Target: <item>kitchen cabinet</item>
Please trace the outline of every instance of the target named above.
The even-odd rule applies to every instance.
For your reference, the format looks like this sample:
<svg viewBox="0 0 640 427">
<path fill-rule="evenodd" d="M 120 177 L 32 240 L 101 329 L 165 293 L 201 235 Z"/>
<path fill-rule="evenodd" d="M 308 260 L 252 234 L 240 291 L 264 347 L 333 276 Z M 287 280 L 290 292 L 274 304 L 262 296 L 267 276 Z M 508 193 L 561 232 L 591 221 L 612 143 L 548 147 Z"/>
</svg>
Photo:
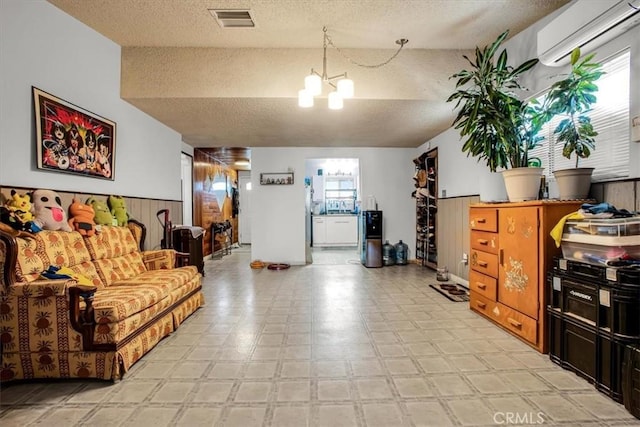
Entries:
<svg viewBox="0 0 640 427">
<path fill-rule="evenodd" d="M 313 245 L 316 246 L 321 246 L 325 244 L 327 240 L 326 235 L 326 216 L 313 216 L 313 223 L 312 231 Z"/>
<path fill-rule="evenodd" d="M 313 246 L 357 246 L 358 236 L 358 217 L 355 215 L 322 215 L 313 217 Z"/>
<path fill-rule="evenodd" d="M 546 284 L 546 273 L 552 265 L 553 258 L 561 253 L 548 233 L 563 216 L 579 209 L 583 201 L 543 201 L 496 204 L 475 204 L 470 207 L 471 248 L 469 284 L 470 292 L 470 309 L 489 319 L 544 354 L 548 351 L 548 333 L 546 308 L 549 298 Z"/>
</svg>

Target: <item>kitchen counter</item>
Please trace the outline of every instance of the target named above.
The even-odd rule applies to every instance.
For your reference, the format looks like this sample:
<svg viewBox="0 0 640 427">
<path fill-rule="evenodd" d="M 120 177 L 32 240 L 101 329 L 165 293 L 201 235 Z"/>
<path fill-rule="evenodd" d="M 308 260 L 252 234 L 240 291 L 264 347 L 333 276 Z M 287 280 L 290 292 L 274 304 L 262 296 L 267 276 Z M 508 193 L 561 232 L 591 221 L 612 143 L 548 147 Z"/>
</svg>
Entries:
<svg viewBox="0 0 640 427">
<path fill-rule="evenodd" d="M 358 214 L 352 213 L 337 213 L 335 214 L 332 213 L 328 214 L 312 214 L 313 217 L 330 217 L 347 216 L 349 217 L 354 216 L 358 216 Z"/>
<path fill-rule="evenodd" d="M 358 238 L 358 214 L 325 214 L 321 215 L 312 215 L 312 244 L 314 247 L 327 246 L 357 246 Z"/>
</svg>

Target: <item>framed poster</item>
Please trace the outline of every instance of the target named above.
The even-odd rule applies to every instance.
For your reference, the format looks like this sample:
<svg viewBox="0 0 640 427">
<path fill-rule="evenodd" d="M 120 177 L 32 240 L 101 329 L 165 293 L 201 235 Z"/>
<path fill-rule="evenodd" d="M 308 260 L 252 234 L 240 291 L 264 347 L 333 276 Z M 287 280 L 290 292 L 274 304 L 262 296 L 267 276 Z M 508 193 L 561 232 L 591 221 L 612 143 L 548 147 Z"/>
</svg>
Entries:
<svg viewBox="0 0 640 427">
<path fill-rule="evenodd" d="M 114 180 L 116 123 L 112 121 L 81 108 L 41 90 L 33 86 L 33 98 L 35 114 L 37 165 L 39 169 L 68 173 L 97 178 Z"/>
</svg>

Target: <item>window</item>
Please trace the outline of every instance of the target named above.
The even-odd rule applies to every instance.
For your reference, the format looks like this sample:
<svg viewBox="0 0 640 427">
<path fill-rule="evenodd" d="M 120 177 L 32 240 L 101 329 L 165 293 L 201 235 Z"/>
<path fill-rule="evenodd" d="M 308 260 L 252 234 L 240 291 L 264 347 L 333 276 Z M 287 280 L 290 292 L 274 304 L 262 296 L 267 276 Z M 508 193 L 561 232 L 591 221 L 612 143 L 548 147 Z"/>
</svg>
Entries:
<svg viewBox="0 0 640 427">
<path fill-rule="evenodd" d="M 605 74 L 597 82 L 599 90 L 596 94 L 598 100 L 589 114 L 594 128 L 597 132 L 595 147 L 588 159 L 580 159 L 579 167 L 594 167 L 593 181 L 601 181 L 629 176 L 629 163 L 628 159 L 629 143 L 629 101 L 630 71 L 630 54 L 628 50 L 603 63 L 603 70 Z M 545 138 L 541 145 L 530 152 L 530 157 L 539 157 L 542 161 L 542 165 L 545 169 L 544 173 L 550 179 L 554 170 L 571 168 L 575 167 L 575 154 L 570 160 L 562 156 L 562 144 L 556 144 L 553 131 L 562 118 L 555 118 L 543 127 L 542 134 Z M 540 101 L 544 100 L 544 94 Z"/>
</svg>

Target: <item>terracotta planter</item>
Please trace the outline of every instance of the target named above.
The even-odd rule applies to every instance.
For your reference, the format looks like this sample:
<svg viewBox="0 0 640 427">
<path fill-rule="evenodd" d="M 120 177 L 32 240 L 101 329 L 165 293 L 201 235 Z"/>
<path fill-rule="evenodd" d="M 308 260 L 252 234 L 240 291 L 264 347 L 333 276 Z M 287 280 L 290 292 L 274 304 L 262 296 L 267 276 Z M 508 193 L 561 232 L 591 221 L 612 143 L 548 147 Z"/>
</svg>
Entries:
<svg viewBox="0 0 640 427">
<path fill-rule="evenodd" d="M 591 176 L 594 168 L 574 168 L 562 170 L 554 171 L 554 176 L 558 186 L 560 200 L 585 199 L 588 197 L 591 183 Z"/>
<path fill-rule="evenodd" d="M 539 189 L 540 191 L 541 178 L 544 168 L 525 167 L 506 170 L 502 172 L 509 201 L 514 202 L 518 202 L 538 199 Z"/>
</svg>

